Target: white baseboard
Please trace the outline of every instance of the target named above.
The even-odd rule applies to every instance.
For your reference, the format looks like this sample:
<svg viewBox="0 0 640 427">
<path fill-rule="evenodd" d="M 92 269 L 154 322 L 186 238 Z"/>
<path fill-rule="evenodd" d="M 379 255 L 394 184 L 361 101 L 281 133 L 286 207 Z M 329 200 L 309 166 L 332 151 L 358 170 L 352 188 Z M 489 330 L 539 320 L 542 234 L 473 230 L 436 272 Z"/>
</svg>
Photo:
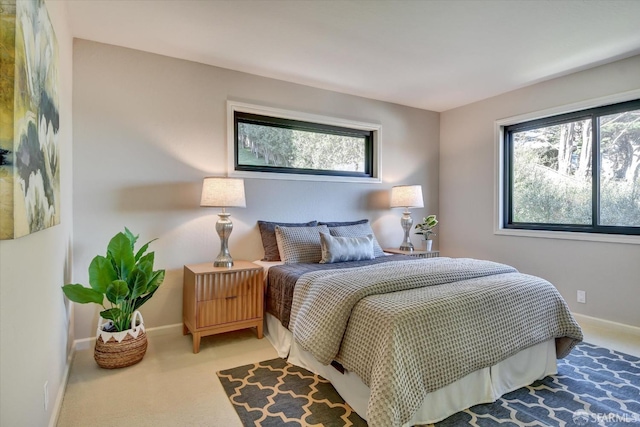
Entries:
<svg viewBox="0 0 640 427">
<path fill-rule="evenodd" d="M 167 325 L 156 327 L 146 329 L 146 332 L 149 337 L 170 334 L 178 333 L 182 333 L 182 323 L 175 324 Z M 95 343 L 96 337 L 92 337 L 88 338 L 80 339 L 74 341 L 74 346 L 76 351 L 79 351 L 89 349 L 93 347 Z"/>
<path fill-rule="evenodd" d="M 182 334 L 182 330 L 183 324 L 181 323 L 175 323 L 177 324 L 166 325 L 147 329 L 148 336 L 156 336 L 179 333 Z"/>
<path fill-rule="evenodd" d="M 634 335 L 640 337 L 640 327 L 624 324 L 602 319 L 589 316 L 577 313 L 572 313 L 578 323 L 581 325 L 589 326 L 608 330 L 619 333 Z"/>
<path fill-rule="evenodd" d="M 62 405 L 70 373 L 71 366 L 75 355 L 75 348 L 72 347 L 69 355 L 67 358 L 65 368 L 60 386 L 59 386 L 57 395 L 50 419 L 48 427 L 56 427 L 59 418 Z"/>
</svg>

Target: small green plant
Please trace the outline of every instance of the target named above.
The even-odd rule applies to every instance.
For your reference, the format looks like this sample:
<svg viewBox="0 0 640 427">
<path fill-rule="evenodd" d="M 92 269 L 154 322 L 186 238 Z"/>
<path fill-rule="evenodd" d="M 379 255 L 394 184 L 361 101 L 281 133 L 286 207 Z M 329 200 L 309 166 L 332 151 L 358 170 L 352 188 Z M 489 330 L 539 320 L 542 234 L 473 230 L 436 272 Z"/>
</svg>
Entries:
<svg viewBox="0 0 640 427">
<path fill-rule="evenodd" d="M 68 284 L 63 286 L 62 290 L 69 300 L 80 304 L 93 303 L 101 305 L 105 310 L 100 313 L 102 317 L 111 321 L 115 330 L 120 332 L 131 328 L 131 322 L 133 313 L 153 296 L 165 278 L 165 270 L 153 271 L 154 257 L 154 252 L 145 253 L 153 240 L 142 246 L 138 251 L 134 253 L 134 246 L 139 236 L 134 236 L 125 226 L 125 233 L 121 232 L 115 235 L 108 244 L 106 257 L 99 255 L 94 258 L 89 267 L 89 278 L 90 288 L 79 284 Z M 110 304 L 109 309 L 103 305 L 105 297 Z"/>
<path fill-rule="evenodd" d="M 430 215 L 425 217 L 421 223 L 417 224 L 414 228 L 420 230 L 415 232 L 415 234 L 423 235 L 425 240 L 430 238 L 431 235 L 437 235 L 433 232 L 433 228 L 438 224 L 438 220 L 436 219 L 436 215 Z"/>
</svg>

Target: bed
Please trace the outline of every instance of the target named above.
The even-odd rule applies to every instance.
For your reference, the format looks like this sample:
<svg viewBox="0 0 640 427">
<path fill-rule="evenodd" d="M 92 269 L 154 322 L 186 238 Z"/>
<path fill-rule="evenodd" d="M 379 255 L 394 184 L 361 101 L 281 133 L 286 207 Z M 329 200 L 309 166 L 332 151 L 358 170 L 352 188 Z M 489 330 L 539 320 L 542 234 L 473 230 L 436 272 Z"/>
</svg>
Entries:
<svg viewBox="0 0 640 427">
<path fill-rule="evenodd" d="M 364 228 L 361 224 L 356 227 L 342 226 L 327 229 L 314 226 L 297 229 L 277 226 L 276 232 L 290 232 L 305 243 L 301 246 L 280 238 L 277 243 L 284 261 L 264 264 L 268 268 L 266 294 L 266 329 L 268 338 L 281 356 L 287 356 L 290 363 L 306 368 L 329 379 L 342 396 L 372 427 L 406 426 L 436 422 L 472 405 L 494 401 L 502 395 L 556 372 L 556 357 L 564 357 L 583 336 L 557 289 L 543 279 L 523 274 L 507 265 L 481 260 L 442 258 L 420 259 L 396 255 L 371 257 L 349 261 L 324 263 L 309 262 L 309 251 L 318 244 L 321 260 L 325 259 L 323 235 L 335 232 L 336 237 L 361 238 Z M 306 252 L 301 263 L 297 252 Z M 319 243 L 315 237 L 318 232 L 321 237 Z"/>
</svg>

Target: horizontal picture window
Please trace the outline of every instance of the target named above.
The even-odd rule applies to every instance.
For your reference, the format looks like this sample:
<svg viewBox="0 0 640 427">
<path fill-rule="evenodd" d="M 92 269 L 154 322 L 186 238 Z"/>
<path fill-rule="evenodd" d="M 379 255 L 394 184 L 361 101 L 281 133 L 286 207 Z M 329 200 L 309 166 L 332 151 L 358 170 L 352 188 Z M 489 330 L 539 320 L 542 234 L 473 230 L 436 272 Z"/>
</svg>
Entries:
<svg viewBox="0 0 640 427">
<path fill-rule="evenodd" d="M 272 178 L 280 176 L 290 179 L 301 176 L 311 179 L 324 179 L 333 177 L 339 180 L 351 178 L 369 180 L 378 178 L 377 155 L 377 144 L 379 127 L 367 127 L 357 123 L 354 127 L 343 125 L 344 120 L 338 124 L 330 123 L 332 119 L 319 116 L 301 115 L 304 120 L 299 117 L 287 117 L 286 113 L 272 114 L 259 114 L 254 111 L 244 111 L 235 108 L 232 112 L 233 140 L 233 171 L 240 174 L 245 173 L 265 174 Z M 313 122 L 314 116 L 319 119 Z"/>
</svg>

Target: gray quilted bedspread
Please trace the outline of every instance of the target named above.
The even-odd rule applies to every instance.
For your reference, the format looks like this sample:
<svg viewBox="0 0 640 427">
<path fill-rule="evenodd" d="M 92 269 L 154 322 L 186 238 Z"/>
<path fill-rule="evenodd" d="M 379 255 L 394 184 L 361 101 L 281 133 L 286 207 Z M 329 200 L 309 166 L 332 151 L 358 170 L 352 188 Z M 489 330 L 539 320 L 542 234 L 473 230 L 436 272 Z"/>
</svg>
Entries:
<svg viewBox="0 0 640 427">
<path fill-rule="evenodd" d="M 559 357 L 564 357 L 576 343 L 582 340 L 582 332 L 556 288 L 544 279 L 520 273 L 512 267 L 498 263 L 469 259 L 436 258 L 418 261 L 400 261 L 360 268 L 313 272 L 300 276 L 294 292 L 290 328 L 299 344 L 326 365 L 335 359 L 347 369 L 357 374 L 371 390 L 367 413 L 368 422 L 371 427 L 400 426 L 410 420 L 428 393 L 455 381 L 476 370 L 490 366 L 526 348 L 553 338 L 563 338 L 569 345 L 557 348 Z"/>
<path fill-rule="evenodd" d="M 402 255 L 390 255 L 379 257 L 369 260 L 342 262 L 326 264 L 312 263 L 304 263 L 286 264 L 270 267 L 267 277 L 267 284 L 265 293 L 266 305 L 266 311 L 276 317 L 285 328 L 289 328 L 290 314 L 294 290 L 298 279 L 304 274 L 315 271 L 326 270 L 333 270 L 357 267 L 361 267 L 401 260 L 416 260 L 416 258 Z"/>
</svg>

